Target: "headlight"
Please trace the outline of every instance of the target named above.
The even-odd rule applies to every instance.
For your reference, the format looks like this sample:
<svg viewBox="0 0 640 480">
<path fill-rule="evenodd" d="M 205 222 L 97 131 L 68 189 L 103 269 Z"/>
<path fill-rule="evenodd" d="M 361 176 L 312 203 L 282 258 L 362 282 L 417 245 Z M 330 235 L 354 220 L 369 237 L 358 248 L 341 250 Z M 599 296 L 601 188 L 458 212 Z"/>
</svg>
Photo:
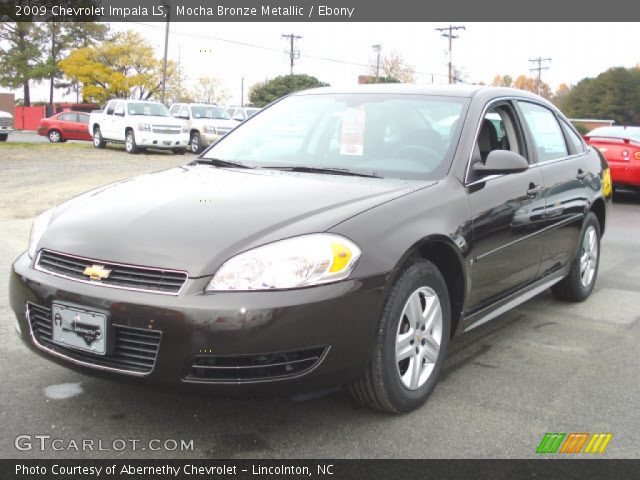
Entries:
<svg viewBox="0 0 640 480">
<path fill-rule="evenodd" d="M 51 209 L 46 211 L 39 215 L 34 221 L 31 229 L 28 252 L 30 258 L 34 258 L 37 251 L 37 247 L 39 242 L 45 231 L 50 221 L 52 215 L 55 209 Z"/>
<path fill-rule="evenodd" d="M 139 123 L 138 126 L 138 130 L 143 131 L 151 131 L 151 125 L 149 124 L 143 123 Z"/>
<path fill-rule="evenodd" d="M 222 265 L 207 286 L 206 291 L 231 291 L 288 289 L 321 284 L 344 279 L 348 277 L 361 254 L 359 247 L 349 240 L 341 236 L 333 234 L 310 234 L 276 242 L 250 250 L 233 257 Z"/>
<path fill-rule="evenodd" d="M 216 127 L 214 126 L 204 126 L 203 128 L 203 132 L 205 133 L 216 134 L 217 132 Z"/>
</svg>

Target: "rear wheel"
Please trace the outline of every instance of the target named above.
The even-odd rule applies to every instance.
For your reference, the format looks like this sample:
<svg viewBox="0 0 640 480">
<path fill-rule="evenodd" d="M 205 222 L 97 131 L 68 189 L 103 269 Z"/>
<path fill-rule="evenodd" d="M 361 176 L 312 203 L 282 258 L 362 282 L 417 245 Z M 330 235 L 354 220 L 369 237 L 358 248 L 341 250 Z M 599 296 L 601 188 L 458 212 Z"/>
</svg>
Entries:
<svg viewBox="0 0 640 480">
<path fill-rule="evenodd" d="M 391 413 L 409 412 L 423 404 L 434 389 L 448 349 L 450 335 L 451 315 L 448 291 L 442 274 L 434 264 L 423 259 L 410 266 L 394 284 L 388 296 L 379 322 L 373 356 L 367 370 L 348 389 L 358 403 Z"/>
<path fill-rule="evenodd" d="M 197 154 L 202 150 L 201 138 L 199 133 L 194 131 L 191 135 L 190 142 L 190 148 L 192 153 Z"/>
<path fill-rule="evenodd" d="M 94 132 L 93 139 L 94 147 L 97 148 L 104 148 L 106 144 L 101 134 L 101 131 L 99 127 L 95 127 Z"/>
<path fill-rule="evenodd" d="M 53 129 L 48 132 L 48 138 L 51 143 L 59 143 L 63 141 L 63 139 L 61 133 L 57 130 Z"/>
<path fill-rule="evenodd" d="M 134 131 L 130 130 L 126 132 L 125 141 L 125 149 L 127 153 L 134 154 L 138 152 L 138 148 L 135 139 Z"/>
<path fill-rule="evenodd" d="M 583 226 L 580 237 L 578 249 L 575 257 L 572 262 L 570 272 L 563 280 L 552 287 L 552 293 L 558 298 L 562 300 L 578 302 L 586 299 L 591 293 L 594 287 L 596 280 L 598 271 L 600 254 L 600 227 L 597 218 L 592 211 L 586 216 Z"/>
</svg>

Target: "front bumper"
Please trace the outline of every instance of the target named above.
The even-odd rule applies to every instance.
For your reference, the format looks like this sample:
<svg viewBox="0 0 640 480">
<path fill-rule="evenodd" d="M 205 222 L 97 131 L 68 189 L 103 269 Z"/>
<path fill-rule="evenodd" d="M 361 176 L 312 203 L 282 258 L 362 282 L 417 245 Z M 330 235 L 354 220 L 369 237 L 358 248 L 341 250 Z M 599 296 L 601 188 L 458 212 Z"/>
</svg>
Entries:
<svg viewBox="0 0 640 480">
<path fill-rule="evenodd" d="M 0 126 L 0 134 L 8 134 L 13 132 L 13 129 L 10 127 Z"/>
<path fill-rule="evenodd" d="M 189 133 L 173 134 L 161 134 L 144 131 L 137 131 L 135 134 L 136 145 L 139 147 L 143 147 L 163 149 L 187 148 L 189 141 Z"/>
<path fill-rule="evenodd" d="M 34 270 L 26 253 L 14 261 L 10 281 L 10 304 L 15 313 L 23 341 L 35 352 L 60 364 L 89 374 L 134 382 L 188 388 L 205 388 L 227 394 L 237 392 L 292 392 L 309 391 L 348 383 L 361 373 L 370 359 L 378 320 L 384 297 L 385 275 L 315 287 L 281 292 L 242 292 L 207 294 L 202 293 L 209 278 L 190 278 L 179 295 L 171 296 L 115 289 L 76 282 Z M 126 328 L 161 332 L 161 338 L 152 370 L 144 374 L 133 374 L 99 366 L 43 347 L 27 318 L 25 305 L 36 305 L 49 309 L 54 301 L 78 305 L 90 310 L 107 312 L 109 324 Z M 322 354 L 312 368 L 295 375 L 245 379 L 230 378 L 225 380 L 193 377 L 193 364 L 212 355 L 225 358 L 308 350 L 320 347 Z"/>
<path fill-rule="evenodd" d="M 200 135 L 202 146 L 207 146 L 215 143 L 224 136 L 224 134 L 202 133 Z"/>
</svg>

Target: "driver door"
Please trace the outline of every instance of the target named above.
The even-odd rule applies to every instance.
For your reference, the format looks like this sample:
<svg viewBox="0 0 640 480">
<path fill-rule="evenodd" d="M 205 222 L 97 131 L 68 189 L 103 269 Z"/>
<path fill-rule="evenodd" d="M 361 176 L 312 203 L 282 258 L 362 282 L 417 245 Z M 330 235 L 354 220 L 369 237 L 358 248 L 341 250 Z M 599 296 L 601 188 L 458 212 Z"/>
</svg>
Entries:
<svg viewBox="0 0 640 480">
<path fill-rule="evenodd" d="M 473 241 L 471 252 L 471 288 L 466 310 L 472 313 L 535 280 L 538 276 L 543 246 L 543 228 L 544 202 L 543 179 L 539 168 L 531 163 L 528 171 L 483 177 L 473 172 L 474 162 L 484 162 L 492 150 L 511 150 L 529 159 L 536 158 L 529 155 L 524 133 L 518 116 L 511 102 L 501 102 L 490 108 L 482 118 L 468 171 L 466 184 L 472 215 Z"/>
</svg>

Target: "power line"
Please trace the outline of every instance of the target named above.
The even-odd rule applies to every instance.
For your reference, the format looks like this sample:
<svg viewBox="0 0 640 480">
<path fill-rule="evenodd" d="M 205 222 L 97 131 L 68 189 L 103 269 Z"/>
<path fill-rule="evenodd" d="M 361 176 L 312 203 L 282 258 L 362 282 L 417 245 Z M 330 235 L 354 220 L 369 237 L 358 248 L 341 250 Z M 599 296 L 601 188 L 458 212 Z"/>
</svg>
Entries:
<svg viewBox="0 0 640 480">
<path fill-rule="evenodd" d="M 546 58 L 538 57 L 533 59 L 529 59 L 529 62 L 533 63 L 537 63 L 537 67 L 530 68 L 530 72 L 537 71 L 537 78 L 536 82 L 537 88 L 537 94 L 540 95 L 541 93 L 541 71 L 550 69 L 548 66 L 542 66 L 542 62 L 551 62 L 552 58 Z"/>
<path fill-rule="evenodd" d="M 452 32 L 459 30 L 466 30 L 465 26 L 456 26 L 450 25 L 447 27 L 442 27 L 434 29 L 440 31 L 442 36 L 448 38 L 449 52 L 448 75 L 449 80 L 448 84 L 452 84 L 454 79 L 453 75 L 452 58 L 452 40 L 460 37 Z"/>
<path fill-rule="evenodd" d="M 188 32 L 177 31 L 172 29 L 172 35 L 217 41 L 272 52 L 282 54 L 282 50 L 277 48 L 268 47 L 251 43 L 214 36 Z M 363 63 L 355 62 L 343 59 L 339 59 L 322 56 L 307 54 L 299 54 L 299 58 L 304 58 L 330 62 L 335 63 L 369 68 L 370 65 Z M 432 72 L 414 71 L 415 74 L 436 77 L 447 77 L 444 74 Z M 149 24 L 141 22 L 127 22 L 155 29 L 161 29 L 163 28 L 153 24 Z"/>
<path fill-rule="evenodd" d="M 290 74 L 293 75 L 293 71 L 294 63 L 295 59 L 300 59 L 300 51 L 295 49 L 294 46 L 295 41 L 302 38 L 302 36 L 296 35 L 292 33 L 290 34 L 282 34 L 280 37 L 285 38 L 290 40 L 290 48 L 289 52 L 290 62 Z"/>
</svg>

